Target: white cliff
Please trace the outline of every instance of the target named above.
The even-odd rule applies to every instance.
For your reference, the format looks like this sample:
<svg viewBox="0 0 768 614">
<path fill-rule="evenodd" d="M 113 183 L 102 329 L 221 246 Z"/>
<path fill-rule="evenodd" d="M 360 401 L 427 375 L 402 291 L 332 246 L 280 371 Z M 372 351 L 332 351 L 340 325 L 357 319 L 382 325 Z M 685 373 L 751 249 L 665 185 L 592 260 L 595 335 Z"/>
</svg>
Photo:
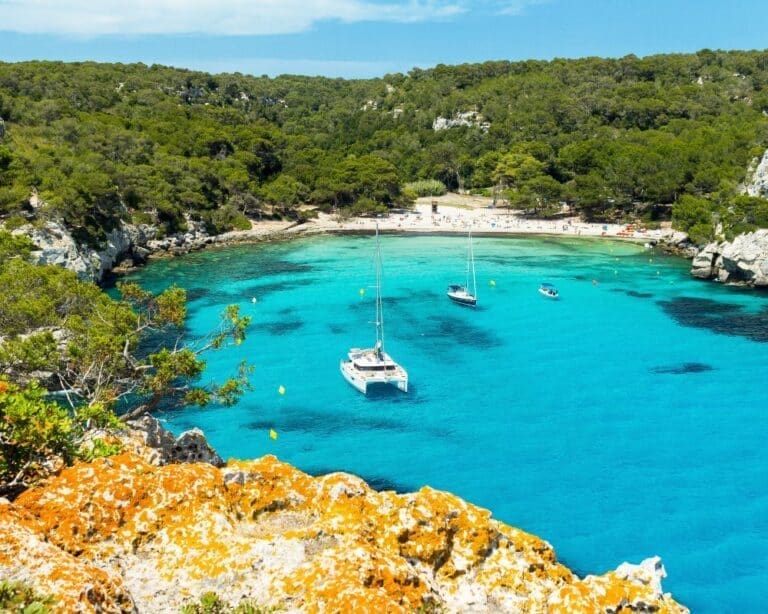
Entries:
<svg viewBox="0 0 768 614">
<path fill-rule="evenodd" d="M 693 259 L 691 274 L 704 279 L 715 279 L 724 283 L 739 285 L 747 285 L 757 287 L 768 287 L 768 229 L 760 229 L 753 232 L 740 235 L 729 242 L 711 243 L 702 248 Z"/>
<path fill-rule="evenodd" d="M 757 197 L 763 197 L 768 198 L 768 151 L 767 149 L 761 160 L 754 166 L 754 170 L 750 173 L 748 171 L 748 180 L 744 187 L 744 193 L 750 196 Z"/>
</svg>

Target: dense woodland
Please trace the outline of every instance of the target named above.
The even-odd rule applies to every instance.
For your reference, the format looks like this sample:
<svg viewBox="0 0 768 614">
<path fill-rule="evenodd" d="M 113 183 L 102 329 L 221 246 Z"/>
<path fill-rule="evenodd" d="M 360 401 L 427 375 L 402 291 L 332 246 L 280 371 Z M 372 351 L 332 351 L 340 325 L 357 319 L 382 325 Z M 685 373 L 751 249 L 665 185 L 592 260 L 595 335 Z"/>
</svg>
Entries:
<svg viewBox="0 0 768 614">
<path fill-rule="evenodd" d="M 213 232 L 247 226 L 251 217 L 309 215 L 307 205 L 344 214 L 379 213 L 411 203 L 415 195 L 457 189 L 487 193 L 532 216 L 556 215 L 564 203 L 589 220 L 642 220 L 649 225 L 667 218 L 698 242 L 768 225 L 768 200 L 739 195 L 751 163 L 768 148 L 768 52 L 705 52 L 637 58 L 504 62 L 438 67 L 369 80 L 207 74 L 159 66 L 39 62 L 0 64 L 0 218 L 6 230 L 0 230 L 0 495 L 12 496 L 51 468 L 51 454 L 64 462 L 114 453 L 112 444 L 97 439 L 83 448 L 84 434 L 94 426 L 114 426 L 119 406 L 134 414 L 171 404 L 233 403 L 247 387 L 248 365 L 220 385 L 199 386 L 205 352 L 242 342 L 249 322 L 230 306 L 222 315 L 222 326 L 209 338 L 188 346 L 182 339 L 186 314 L 184 291 L 174 287 L 155 297 L 132 285 L 121 286 L 119 301 L 62 269 L 29 264 L 30 241 L 6 232 L 24 224 L 63 220 L 79 240 L 95 245 L 122 220 L 153 224 L 168 233 L 183 229 L 189 219 L 203 220 Z M 458 125 L 435 130 L 438 117 Z M 59 390 L 57 401 L 45 395 L 45 388 Z"/>
<path fill-rule="evenodd" d="M 699 242 L 711 238 L 719 221 L 728 234 L 768 223 L 765 201 L 737 196 L 751 161 L 768 147 L 768 52 L 725 52 L 704 50 L 694 54 L 621 58 L 487 63 L 419 69 L 367 81 L 286 76 L 273 78 L 231 74 L 214 75 L 153 65 L 38 62 L 0 64 L 0 116 L 5 121 L 0 151 L 0 213 L 11 228 L 32 216 L 29 195 L 35 190 L 43 204 L 33 212 L 37 220 L 61 216 L 83 241 L 95 242 L 121 219 L 158 223 L 169 233 L 184 227 L 186 214 L 206 221 L 214 232 L 248 224 L 244 216 L 299 215 L 302 203 L 348 212 L 381 211 L 408 203 L 415 194 L 408 182 L 437 179 L 449 189 L 484 191 L 534 215 L 551 215 L 565 201 L 588 219 L 673 219 Z M 457 119 L 463 113 L 469 125 L 433 130 L 435 118 Z"/>
</svg>

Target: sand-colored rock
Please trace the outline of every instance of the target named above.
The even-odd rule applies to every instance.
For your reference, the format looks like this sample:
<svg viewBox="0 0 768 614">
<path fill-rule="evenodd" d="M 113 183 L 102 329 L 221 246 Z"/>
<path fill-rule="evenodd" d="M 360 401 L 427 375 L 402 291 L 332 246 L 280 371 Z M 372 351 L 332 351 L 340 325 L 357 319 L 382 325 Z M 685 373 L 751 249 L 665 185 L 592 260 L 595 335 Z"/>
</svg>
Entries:
<svg viewBox="0 0 768 614">
<path fill-rule="evenodd" d="M 181 605 L 211 590 L 233 604 L 246 597 L 287 612 L 412 612 L 435 605 L 449 612 L 617 612 L 624 608 L 642 607 L 662 613 L 688 611 L 660 591 L 663 568 L 657 560 L 581 580 L 557 561 L 552 547 L 541 539 L 491 519 L 491 514 L 452 495 L 426 487 L 407 495 L 373 491 L 360 479 L 342 472 L 314 478 L 270 456 L 254 461 L 232 461 L 220 468 L 206 463 L 157 465 L 131 451 L 69 468 L 40 487 L 25 492 L 13 503 L 0 504 L 0 576 L 24 581 L 58 600 L 58 611 L 117 611 L 176 612 Z"/>
</svg>

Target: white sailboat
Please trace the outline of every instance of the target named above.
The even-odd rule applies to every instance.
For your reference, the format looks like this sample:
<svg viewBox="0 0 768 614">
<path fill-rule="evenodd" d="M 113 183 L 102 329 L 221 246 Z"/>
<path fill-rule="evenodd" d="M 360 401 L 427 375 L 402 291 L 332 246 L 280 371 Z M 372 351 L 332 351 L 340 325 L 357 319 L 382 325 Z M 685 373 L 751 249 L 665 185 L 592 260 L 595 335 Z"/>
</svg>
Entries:
<svg viewBox="0 0 768 614">
<path fill-rule="evenodd" d="M 389 384 L 394 385 L 403 392 L 408 392 L 408 375 L 405 369 L 391 358 L 384 350 L 384 335 L 383 306 L 381 288 L 382 275 L 381 268 L 381 259 L 378 224 L 376 230 L 375 266 L 376 272 L 376 318 L 374 323 L 376 330 L 376 341 L 373 348 L 351 348 L 348 353 L 348 360 L 340 360 L 340 370 L 346 381 L 363 394 L 367 394 L 368 386 L 374 384 Z"/>
<path fill-rule="evenodd" d="M 476 279 L 472 238 L 470 229 L 468 235 L 467 259 L 466 274 L 466 285 L 452 284 L 448 286 L 447 295 L 452 301 L 462 305 L 475 307 L 477 303 Z M 472 284 L 470 288 L 470 271 Z"/>
</svg>

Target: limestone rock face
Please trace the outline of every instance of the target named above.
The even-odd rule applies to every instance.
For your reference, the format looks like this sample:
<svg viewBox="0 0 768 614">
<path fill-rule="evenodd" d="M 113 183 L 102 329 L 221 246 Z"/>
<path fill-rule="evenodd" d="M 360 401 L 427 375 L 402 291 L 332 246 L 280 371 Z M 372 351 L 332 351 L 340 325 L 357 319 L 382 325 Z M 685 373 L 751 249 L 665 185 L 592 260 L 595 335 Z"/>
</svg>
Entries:
<svg viewBox="0 0 768 614">
<path fill-rule="evenodd" d="M 450 494 L 427 488 L 407 495 L 373 491 L 360 479 L 342 472 L 313 478 L 270 456 L 254 461 L 231 461 L 222 469 L 206 463 L 154 465 L 131 451 L 68 468 L 42 486 L 25 492 L 12 504 L 0 504 L 0 576 L 22 580 L 58 599 L 58 611 L 170 612 L 212 590 L 232 604 L 245 597 L 286 612 L 408 612 L 436 607 L 448 612 L 580 612 L 621 611 L 688 612 L 660 588 L 664 570 L 657 558 L 635 565 L 623 564 L 615 572 L 580 579 L 558 562 L 551 546 L 541 539 L 491 519 L 491 514 Z"/>
<path fill-rule="evenodd" d="M 123 439 L 124 448 L 126 443 L 139 455 L 152 464 L 163 464 L 185 462 L 201 462 L 223 467 L 224 462 L 218 454 L 208 443 L 203 432 L 196 428 L 184 432 L 177 437 L 163 427 L 157 419 L 149 415 L 145 415 L 140 418 L 129 422 L 131 430 Z"/>
<path fill-rule="evenodd" d="M 732 242 L 712 243 L 700 250 L 694 258 L 691 272 L 694 276 L 706 279 L 716 279 L 724 283 L 762 287 L 768 287 L 768 229 L 760 229 L 751 233 L 747 233 L 737 236 Z"/>
<path fill-rule="evenodd" d="M 714 242 L 707 245 L 696 253 L 693 258 L 692 263 L 691 274 L 696 277 L 703 279 L 710 279 L 716 276 L 717 269 L 719 265 L 719 244 Z"/>
<path fill-rule="evenodd" d="M 32 253 L 38 264 L 61 266 L 75 272 L 80 279 L 95 279 L 95 271 L 100 269 L 100 263 L 95 262 L 93 258 L 94 254 L 92 250 L 81 249 L 68 230 L 63 225 L 56 222 L 49 222 L 42 228 L 22 227 L 14 231 L 14 234 L 26 234 L 39 249 Z"/>
<path fill-rule="evenodd" d="M 77 243 L 63 223 L 52 221 L 39 228 L 29 225 L 18 228 L 12 233 L 27 235 L 38 248 L 33 254 L 38 264 L 60 266 L 75 272 L 80 279 L 98 282 L 119 263 L 125 259 L 131 264 L 144 262 L 154 252 L 183 253 L 200 248 L 214 240 L 206 231 L 204 224 L 187 219 L 188 231 L 160 239 L 156 239 L 157 229 L 150 225 L 137 225 L 124 223 L 109 233 L 98 250 Z M 40 203 L 37 195 L 33 193 L 30 202 Z"/>
<path fill-rule="evenodd" d="M 756 166 L 749 181 L 744 187 L 745 193 L 750 196 L 760 196 L 768 198 L 768 151 L 767 149 L 762 158 Z"/>
<path fill-rule="evenodd" d="M 58 222 L 48 222 L 41 228 L 25 226 L 15 230 L 14 234 L 26 234 L 38 248 L 33 254 L 38 264 L 60 266 L 74 271 L 81 280 L 98 281 L 125 255 L 130 251 L 132 244 L 131 234 L 125 227 L 113 229 L 109 234 L 99 250 L 78 244 L 64 225 Z"/>
</svg>

